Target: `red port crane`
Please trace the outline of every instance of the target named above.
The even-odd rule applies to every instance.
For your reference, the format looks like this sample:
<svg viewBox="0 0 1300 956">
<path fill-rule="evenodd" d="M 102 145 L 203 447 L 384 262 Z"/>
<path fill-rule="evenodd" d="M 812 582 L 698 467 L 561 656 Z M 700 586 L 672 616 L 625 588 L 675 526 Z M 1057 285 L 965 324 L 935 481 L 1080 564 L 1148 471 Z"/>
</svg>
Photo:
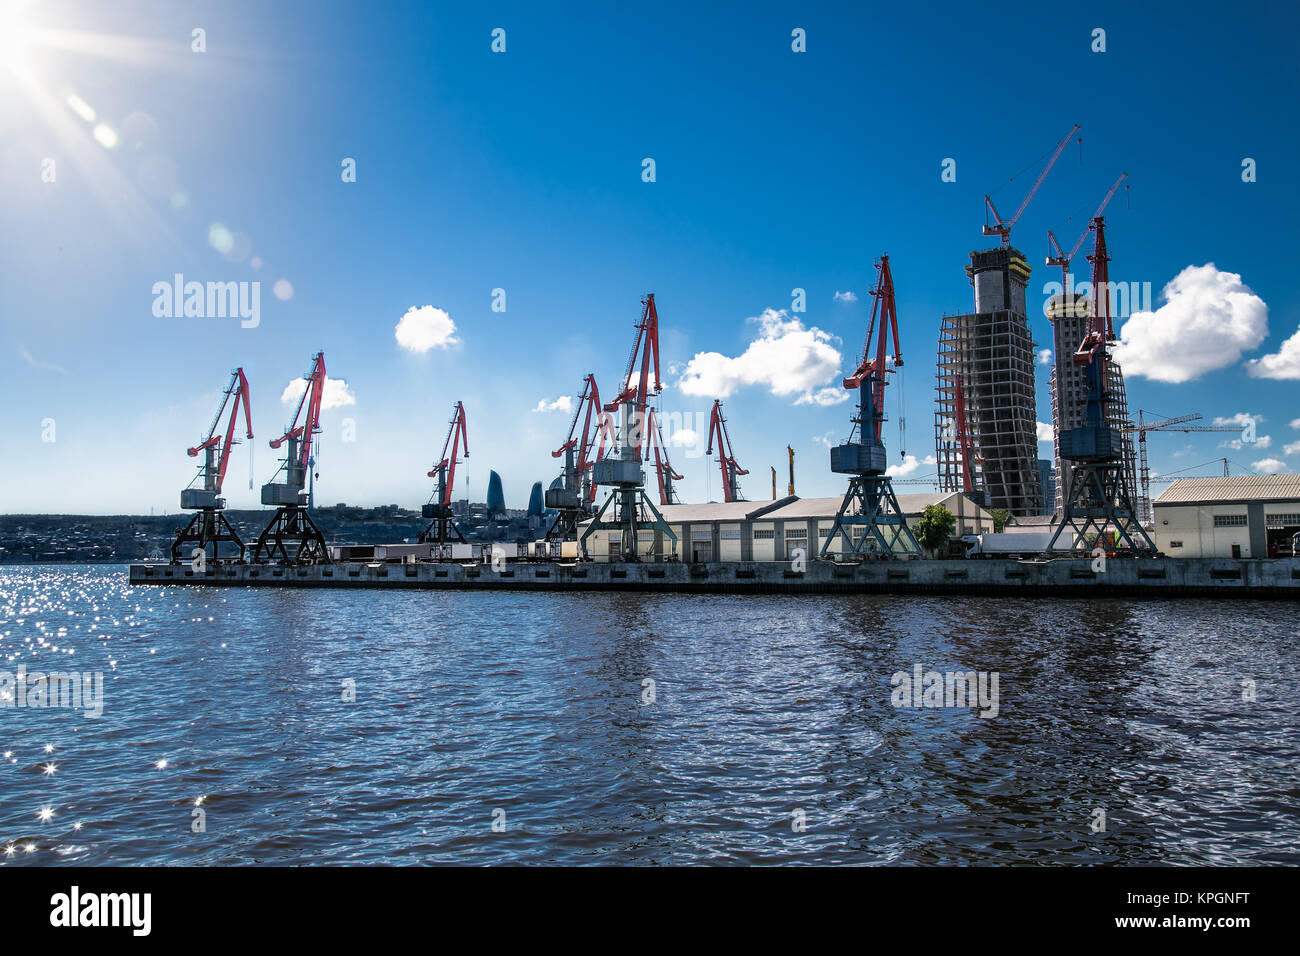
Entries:
<svg viewBox="0 0 1300 956">
<path fill-rule="evenodd" d="M 566 440 L 551 456 L 565 458 L 561 474 L 544 494 L 545 507 L 556 509 L 557 515 L 546 535 L 548 541 L 576 541 L 579 521 L 590 514 L 596 488 L 590 473 L 594 463 L 604 457 L 607 443 L 612 447 L 616 439 L 612 416 L 603 409 L 594 373 L 587 373 Z"/>
<path fill-rule="evenodd" d="M 585 557 L 589 556 L 586 541 L 598 530 L 618 531 L 617 552 L 611 537 L 611 552 L 623 560 L 640 561 L 640 533 L 642 529 L 655 531 L 659 542 L 666 538 L 675 544 L 677 538 L 644 492 L 645 477 L 641 466 L 654 431 L 652 417 L 649 413 L 649 397 L 662 391 L 659 362 L 658 319 L 654 293 L 648 293 L 642 300 L 643 309 L 619 391 L 613 401 L 604 406 L 605 411 L 619 413 L 617 452 L 592 464 L 592 482 L 597 485 L 611 486 L 611 493 L 588 524 L 580 539 L 580 549 Z M 667 476 L 661 469 L 660 478 L 668 477 L 670 483 L 672 472 L 669 464 Z M 604 516 L 612 509 L 610 521 Z"/>
<path fill-rule="evenodd" d="M 1022 215 L 1070 140 L 1081 128 L 1077 123 L 1057 145 L 1049 160 L 1013 215 L 1008 220 L 1003 220 L 997 211 L 990 196 L 986 194 L 985 199 L 987 212 L 992 212 L 996 225 L 984 224 L 983 234 L 987 236 L 999 235 L 1001 240 L 1000 244 L 1002 248 L 1010 247 L 1009 238 L 1011 229 Z"/>
<path fill-rule="evenodd" d="M 306 379 L 306 386 L 298 404 L 292 423 L 282 437 L 269 441 L 270 448 L 278 449 L 287 442 L 288 452 L 283 466 L 286 478 L 283 485 L 269 484 L 263 487 L 263 504 L 288 504 L 287 500 L 267 500 L 267 488 L 285 488 L 285 492 L 273 493 L 271 497 L 287 498 L 291 496 L 296 505 L 306 485 L 306 480 L 312 459 L 311 450 L 314 436 L 320 432 L 319 418 L 327 374 L 322 351 L 314 357 L 313 366 Z M 303 418 L 304 407 L 307 414 Z"/>
<path fill-rule="evenodd" d="M 574 492 L 580 494 L 579 500 L 589 503 L 595 499 L 595 487 L 590 481 L 589 473 L 594 463 L 604 457 L 607 444 L 612 448 L 616 441 L 613 418 L 601 404 L 598 387 L 593 373 L 588 373 L 584 379 L 583 389 L 571 423 L 566 442 L 551 455 L 556 458 L 566 456 L 565 479 L 571 475 L 575 483 Z M 582 430 L 578 431 L 578 419 L 582 417 Z"/>
<path fill-rule="evenodd" d="M 1058 241 L 1051 230 L 1048 230 L 1049 245 L 1054 253 L 1046 258 L 1046 265 L 1060 267 L 1062 271 L 1062 293 L 1066 290 L 1071 262 L 1082 247 L 1092 229 L 1091 219 L 1068 254 L 1063 252 Z M 1095 219 L 1101 216 L 1118 189 L 1127 177 L 1127 173 L 1122 173 L 1107 193 L 1092 218 Z"/>
<path fill-rule="evenodd" d="M 893 279 L 888 255 L 882 255 L 877 264 L 878 276 L 876 288 L 871 291 L 874 300 L 862 358 L 854 373 L 842 381 L 846 389 L 858 388 L 859 406 L 849 440 L 830 449 L 831 472 L 850 475 L 849 487 L 841 503 L 830 536 L 823 542 L 819 555 L 824 557 L 835 548 L 834 542 L 843 541 L 842 553 L 854 559 L 872 555 L 887 557 L 920 553 L 920 548 L 907 525 L 888 474 L 882 432 L 885 417 L 884 392 L 889 360 L 888 345 L 893 344 L 892 366 L 903 366 L 900 346 Z"/>
<path fill-rule="evenodd" d="M 1109 343 L 1114 340 L 1108 277 L 1109 256 L 1106 245 L 1103 216 L 1094 217 L 1090 225 L 1094 235 L 1094 252 L 1088 258 L 1092 265 L 1092 290 L 1087 331 L 1073 357 L 1073 363 L 1084 367 L 1087 393 L 1081 425 L 1058 431 L 1059 458 L 1070 462 L 1069 481 L 1061 486 L 1068 491 L 1063 500 L 1063 513 L 1046 550 L 1057 550 L 1057 543 L 1065 533 L 1064 550 L 1078 553 L 1091 551 L 1094 542 L 1101 540 L 1113 541 L 1115 550 L 1131 555 L 1156 554 L 1156 546 L 1141 524 L 1134 501 L 1136 490 L 1129 487 L 1124 465 L 1122 431 L 1110 425 L 1106 365 Z"/>
<path fill-rule="evenodd" d="M 225 507 L 220 497 L 231 451 L 238 442 L 234 436 L 241 406 L 244 413 L 246 439 L 253 440 L 249 388 L 242 366 L 233 371 L 231 380 L 224 393 L 223 400 L 209 428 L 207 438 L 198 445 L 187 449 L 188 457 L 196 457 L 202 452 L 206 456 L 197 476 L 203 479 L 203 489 L 188 488 L 182 493 L 181 508 L 188 509 L 206 507 Z M 217 431 L 221 418 L 228 406 L 232 410 L 223 436 Z"/>
<path fill-rule="evenodd" d="M 235 431 L 242 406 L 247 440 L 253 439 L 248 381 L 242 368 L 235 368 L 204 441 L 186 451 L 191 458 L 204 454 L 204 460 L 191 486 L 181 491 L 180 508 L 197 512 L 184 529 L 177 529 L 171 548 L 171 564 L 179 564 L 183 559 L 184 544 L 193 545 L 189 557 L 201 564 L 208 560 L 208 546 L 211 545 L 211 560 L 217 564 L 221 563 L 220 545 L 225 541 L 235 546 L 235 561 L 242 557 L 243 541 L 223 513 L 226 503 L 221 493 L 231 451 L 237 442 Z M 220 422 L 228 407 L 231 412 L 223 435 L 219 430 Z M 192 487 L 201 478 L 202 487 Z"/>
<path fill-rule="evenodd" d="M 740 467 L 735 457 L 723 414 L 721 400 L 715 400 L 711 413 L 709 437 L 706 455 L 712 455 L 715 441 L 718 449 L 718 461 L 722 478 L 724 501 L 729 502 L 745 500 L 741 494 L 737 478 L 741 475 L 747 475 L 748 471 Z"/>
<path fill-rule="evenodd" d="M 466 419 L 463 403 L 459 401 L 453 406 L 453 414 L 439 462 L 434 465 L 427 475 L 436 479 L 435 487 L 430 499 L 421 509 L 422 517 L 433 519 L 418 538 L 419 542 L 445 544 L 455 541 L 464 543 L 465 539 L 453 518 L 451 503 L 457 462 L 469 457 Z"/>
<path fill-rule="evenodd" d="M 650 444 L 654 459 L 661 505 L 677 504 L 681 502 L 673 485 L 674 481 L 682 480 L 683 476 L 676 473 L 671 464 L 666 445 L 663 438 L 660 420 L 654 408 L 650 407 L 647 411 L 647 438 Z"/>
<path fill-rule="evenodd" d="M 315 436 L 320 433 L 320 418 L 326 381 L 326 370 L 323 352 L 318 352 L 315 356 L 291 424 L 282 436 L 268 443 L 273 450 L 287 444 L 286 456 L 276 474 L 285 473 L 283 482 L 271 481 L 261 487 L 261 503 L 278 507 L 276 513 L 255 544 L 253 560 L 287 564 L 330 563 L 330 554 L 324 536 L 309 515 L 310 497 L 305 489 L 313 460 L 312 449 Z"/>
</svg>

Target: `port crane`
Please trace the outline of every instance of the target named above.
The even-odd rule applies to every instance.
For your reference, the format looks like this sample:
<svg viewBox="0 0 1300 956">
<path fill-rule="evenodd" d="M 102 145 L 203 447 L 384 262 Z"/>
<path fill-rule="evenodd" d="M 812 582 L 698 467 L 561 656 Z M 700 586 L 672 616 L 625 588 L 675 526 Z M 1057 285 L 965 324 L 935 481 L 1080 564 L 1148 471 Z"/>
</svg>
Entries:
<svg viewBox="0 0 1300 956">
<path fill-rule="evenodd" d="M 1138 519 L 1124 467 L 1122 430 L 1108 425 L 1109 394 L 1106 372 L 1109 343 L 1115 339 L 1108 295 L 1093 294 L 1090 303 L 1087 331 L 1071 361 L 1084 367 L 1087 386 L 1083 425 L 1059 432 L 1060 458 L 1070 462 L 1069 494 L 1063 505 L 1064 514 L 1048 545 L 1048 551 L 1058 550 L 1057 543 L 1068 528 L 1071 534 L 1061 550 L 1086 553 L 1113 533 L 1114 549 L 1132 556 L 1157 554 L 1156 547 Z M 1103 216 L 1097 216 L 1090 223 L 1094 238 L 1091 281 L 1093 290 L 1108 289 L 1108 266 L 1110 259 L 1106 246 Z"/>
<path fill-rule="evenodd" d="M 738 476 L 750 473 L 739 466 L 734 454 L 723 414 L 720 400 L 715 400 L 711 413 L 709 437 L 706 455 L 712 455 L 716 440 L 718 451 L 718 462 L 722 478 L 724 501 L 729 502 L 744 500 L 739 487 Z M 775 488 L 775 473 L 772 480 Z"/>
<path fill-rule="evenodd" d="M 306 385 L 290 425 L 282 436 L 268 443 L 273 450 L 287 445 L 285 457 L 271 482 L 262 485 L 261 504 L 277 506 L 275 515 L 254 544 L 253 561 L 294 565 L 330 563 L 329 549 L 323 534 L 310 515 L 307 477 L 313 466 L 313 439 L 320 431 L 320 415 L 326 379 L 326 371 L 323 351 L 314 356 L 312 367 L 306 378 Z M 279 482 L 275 480 L 282 472 L 285 478 Z"/>
<path fill-rule="evenodd" d="M 1046 265 L 1060 267 L 1062 276 L 1061 282 L 1062 294 L 1066 291 L 1069 280 L 1069 270 L 1071 262 L 1080 250 L 1092 230 L 1091 222 L 1102 215 L 1121 184 L 1127 179 L 1127 173 L 1122 173 L 1106 194 L 1101 203 L 1069 252 L 1064 252 L 1051 229 L 1047 233 L 1051 252 L 1046 259 Z"/>
<path fill-rule="evenodd" d="M 626 561 L 640 561 L 640 533 L 643 529 L 655 532 L 654 552 L 661 552 L 664 537 L 676 543 L 677 538 L 645 493 L 645 475 L 642 465 L 651 390 L 656 395 L 662 391 L 659 367 L 658 319 L 654 293 L 644 297 L 641 319 L 636 323 L 633 346 L 617 395 L 603 410 L 618 414 L 615 452 L 593 463 L 592 480 L 595 485 L 611 487 L 611 491 L 579 539 L 583 557 L 588 557 L 587 540 L 598 530 L 619 531 L 619 556 Z M 639 372 L 634 378 L 639 357 Z"/>
<path fill-rule="evenodd" d="M 1070 140 L 1082 128 L 1076 124 L 1060 141 L 1043 169 L 1015 212 L 1009 219 L 1003 220 L 989 195 L 985 194 L 986 210 L 986 222 L 982 230 L 985 236 L 999 236 L 1001 248 L 1008 248 L 1010 244 L 1009 237 L 1012 228 L 1023 214 Z M 991 213 L 995 221 L 993 225 L 987 223 L 987 213 Z"/>
<path fill-rule="evenodd" d="M 649 407 L 648 412 L 646 438 L 653 454 L 659 491 L 660 505 L 680 504 L 680 499 L 675 490 L 674 482 L 683 480 L 683 476 L 679 474 L 673 469 L 663 437 L 660 419 L 654 407 Z"/>
<path fill-rule="evenodd" d="M 544 494 L 545 507 L 556 509 L 557 515 L 546 535 L 546 540 L 577 541 L 579 522 L 590 516 L 596 488 L 591 479 L 591 470 L 594 463 L 604 457 L 607 443 L 612 446 L 615 440 L 613 418 L 602 406 L 594 373 L 588 373 L 584 379 L 583 388 L 564 444 L 551 455 L 564 458 L 561 474 Z M 579 418 L 583 424 L 579 432 Z"/>
<path fill-rule="evenodd" d="M 171 546 L 171 563 L 177 565 L 187 558 L 198 559 L 201 551 L 204 560 L 216 564 L 222 564 L 221 545 L 227 543 L 234 546 L 235 554 L 229 561 L 242 561 L 244 542 L 224 514 L 226 502 L 221 495 L 231 451 L 237 442 L 235 432 L 242 407 L 247 441 L 253 439 L 249 387 L 241 366 L 235 369 L 204 440 L 186 451 L 191 459 L 203 454 L 203 462 L 190 486 L 180 492 L 180 508 L 196 512 L 185 528 L 178 530 Z M 231 410 L 224 434 L 218 430 L 227 408 Z M 189 555 L 183 553 L 186 545 L 192 546 Z"/>
<path fill-rule="evenodd" d="M 426 475 L 435 479 L 434 489 L 428 502 L 422 506 L 421 517 L 431 519 L 429 524 L 418 536 L 419 543 L 434 543 L 443 545 L 455 542 L 467 543 L 454 518 L 451 504 L 457 463 L 469 457 L 466 419 L 463 403 L 459 401 L 453 406 L 453 413 L 440 459 Z"/>
<path fill-rule="evenodd" d="M 831 471 L 850 476 L 849 486 L 838 511 L 830 534 L 819 551 L 824 557 L 839 538 L 845 545 L 841 553 L 852 558 L 919 556 L 921 549 L 907 525 L 888 475 L 882 433 L 885 416 L 884 392 L 887 374 L 902 365 L 893 282 L 888 254 L 877 261 L 877 283 L 871 294 L 874 300 L 862 358 L 856 370 L 842 381 L 843 387 L 859 391 L 859 409 L 848 441 L 830 449 Z M 892 364 L 888 349 L 892 337 Z"/>
</svg>

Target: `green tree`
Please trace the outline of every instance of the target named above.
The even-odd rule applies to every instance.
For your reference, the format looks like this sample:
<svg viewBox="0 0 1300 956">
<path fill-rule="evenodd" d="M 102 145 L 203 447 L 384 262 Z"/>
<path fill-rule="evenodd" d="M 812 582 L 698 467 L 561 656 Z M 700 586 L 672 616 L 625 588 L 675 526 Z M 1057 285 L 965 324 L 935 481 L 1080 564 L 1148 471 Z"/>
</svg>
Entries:
<svg viewBox="0 0 1300 956">
<path fill-rule="evenodd" d="M 1010 513 L 1004 509 L 992 509 L 990 513 L 993 519 L 995 533 L 1001 533 L 1004 529 L 1010 517 Z"/>
<path fill-rule="evenodd" d="M 925 508 L 919 521 L 913 530 L 919 544 L 932 553 L 937 553 L 944 549 L 956 528 L 956 517 L 942 505 L 930 505 Z"/>
</svg>

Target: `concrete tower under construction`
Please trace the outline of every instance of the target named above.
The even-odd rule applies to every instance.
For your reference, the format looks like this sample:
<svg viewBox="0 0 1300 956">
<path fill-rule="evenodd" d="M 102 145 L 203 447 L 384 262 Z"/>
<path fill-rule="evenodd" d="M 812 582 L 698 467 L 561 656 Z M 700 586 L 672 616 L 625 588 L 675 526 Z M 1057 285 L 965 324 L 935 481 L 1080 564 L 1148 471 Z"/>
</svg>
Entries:
<svg viewBox="0 0 1300 956">
<path fill-rule="evenodd" d="M 967 274 L 974 289 L 974 313 L 942 317 L 938 350 L 935 426 L 938 479 L 942 491 L 963 491 L 963 468 L 969 469 L 987 508 L 999 508 L 1019 516 L 1039 514 L 1042 504 L 1036 433 L 1034 346 L 1027 319 L 1026 290 L 1031 270 L 1022 253 L 1009 246 L 971 253 Z M 963 462 L 962 446 L 972 449 L 973 462 Z M 955 434 L 960 417 L 965 435 Z M 961 393 L 962 415 L 958 414 L 958 389 Z"/>
<path fill-rule="evenodd" d="M 1057 475 L 1054 514 L 1061 516 L 1070 494 L 1070 468 L 1061 468 L 1060 437 L 1062 431 L 1083 426 L 1088 390 L 1085 366 L 1074 363 L 1073 357 L 1088 331 L 1090 304 L 1087 296 L 1068 290 L 1052 297 L 1048 306 L 1048 315 L 1053 327 L 1054 362 L 1051 377 L 1051 398 L 1053 421 L 1055 467 Z M 1128 411 L 1123 371 L 1113 358 L 1106 363 L 1106 424 L 1121 433 L 1123 469 L 1129 490 L 1137 488 L 1134 443 Z"/>
</svg>

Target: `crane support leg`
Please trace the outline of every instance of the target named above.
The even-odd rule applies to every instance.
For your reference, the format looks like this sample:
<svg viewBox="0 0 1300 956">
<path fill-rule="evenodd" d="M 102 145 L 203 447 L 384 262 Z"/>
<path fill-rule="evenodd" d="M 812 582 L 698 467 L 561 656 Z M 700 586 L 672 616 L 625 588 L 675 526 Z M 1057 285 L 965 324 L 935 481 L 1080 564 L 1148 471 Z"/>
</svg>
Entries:
<svg viewBox="0 0 1300 956">
<path fill-rule="evenodd" d="M 1064 506 L 1064 517 L 1049 543 L 1048 550 L 1087 554 L 1100 544 L 1108 551 L 1106 534 L 1114 533 L 1114 550 L 1135 555 L 1157 555 L 1157 549 L 1138 519 L 1127 485 L 1122 460 L 1098 463 L 1074 463 L 1071 468 L 1070 495 Z M 1067 528 L 1071 533 L 1058 547 L 1058 542 Z"/>
<path fill-rule="evenodd" d="M 206 556 L 205 560 L 211 564 L 236 563 L 242 562 L 244 542 L 221 510 L 208 508 L 195 512 L 187 526 L 178 530 L 171 546 L 171 564 L 178 565 L 193 558 L 195 549 L 201 550 Z M 221 546 L 224 542 L 233 545 L 234 556 L 222 558 Z M 191 549 L 186 553 L 186 545 L 192 545 Z"/>
<path fill-rule="evenodd" d="M 550 541 L 575 541 L 578 536 L 578 525 L 581 512 L 576 509 L 565 509 L 559 510 L 552 524 L 546 533 L 545 540 Z"/>
<path fill-rule="evenodd" d="M 611 530 L 620 532 L 621 559 L 625 561 L 640 561 L 643 556 L 639 550 L 639 533 L 642 529 L 655 531 L 655 541 L 644 557 L 650 557 L 663 551 L 663 539 L 668 538 L 675 546 L 677 537 L 642 488 L 620 489 L 612 491 L 580 538 L 580 549 L 584 558 L 591 559 L 587 547 L 587 540 L 596 530 Z M 614 509 L 613 520 L 606 521 L 604 516 L 612 505 Z"/>
<path fill-rule="evenodd" d="M 419 536 L 417 540 L 421 543 L 435 543 L 439 544 L 462 543 L 467 543 L 466 539 L 456 523 L 449 507 L 434 505 L 426 505 L 423 510 L 424 516 L 434 518 Z M 428 515 L 428 511 L 435 511 L 434 515 Z"/>
<path fill-rule="evenodd" d="M 310 565 L 331 563 L 328 545 L 320 528 L 315 524 L 306 508 L 299 506 L 287 505 L 279 508 L 266 528 L 262 531 L 254 545 L 251 563 L 261 563 L 287 565 Z"/>
<path fill-rule="evenodd" d="M 921 549 L 910 529 L 893 490 L 891 478 L 883 475 L 858 475 L 850 479 L 849 487 L 838 511 L 830 535 L 820 549 L 819 558 L 833 550 L 846 557 L 861 558 L 870 556 L 885 558 L 920 556 Z M 832 549 L 832 545 L 842 536 L 845 548 Z M 852 532 L 860 528 L 859 535 Z"/>
</svg>

